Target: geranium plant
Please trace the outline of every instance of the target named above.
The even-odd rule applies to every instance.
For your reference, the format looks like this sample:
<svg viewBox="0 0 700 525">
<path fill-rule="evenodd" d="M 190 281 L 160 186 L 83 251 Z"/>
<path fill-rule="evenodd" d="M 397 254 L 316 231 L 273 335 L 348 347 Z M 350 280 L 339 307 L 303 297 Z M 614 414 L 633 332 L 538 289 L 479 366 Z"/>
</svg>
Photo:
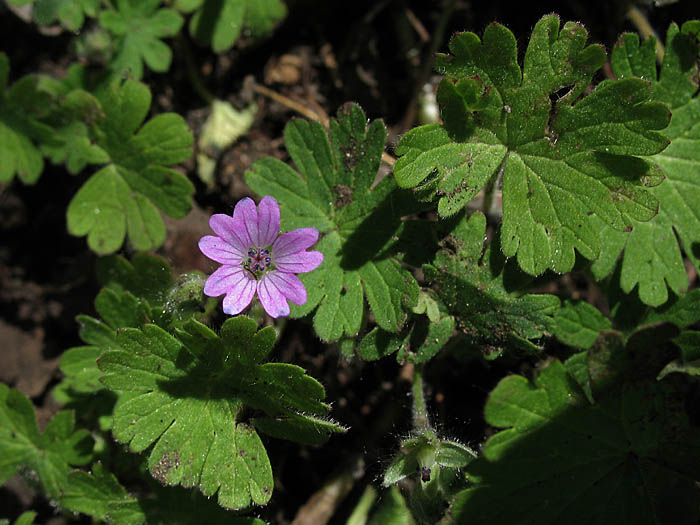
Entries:
<svg viewBox="0 0 700 525">
<path fill-rule="evenodd" d="M 527 40 L 499 23 L 441 40 L 456 4 L 447 1 L 435 26 L 434 94 L 440 118 L 404 128 L 392 148 L 383 118 L 348 101 L 329 118 L 316 102 L 304 106 L 290 79 L 286 96 L 248 80 L 237 102 L 249 111 L 239 150 L 228 138 L 207 167 L 213 178 L 198 180 L 191 156 L 204 119 L 166 84 L 177 78 L 212 107 L 222 104 L 211 69 L 268 50 L 262 41 L 288 13 L 280 0 L 61 2 L 7 0 L 7 6 L 47 31 L 80 30 L 72 48 L 83 60 L 55 76 L 31 74 L 11 79 L 12 49 L 0 54 L 0 182 L 7 193 L 70 175 L 77 177 L 59 205 L 72 241 L 90 271 L 79 277 L 94 299 L 91 314 L 77 315 L 78 342 L 65 344 L 42 390 L 27 395 L 17 377 L 0 384 L 0 482 L 33 490 L 48 502 L 0 512 L 15 523 L 41 522 L 51 511 L 66 519 L 114 523 L 368 523 L 697 524 L 700 520 L 700 420 L 696 409 L 700 363 L 700 294 L 696 286 L 700 263 L 700 20 L 669 24 L 663 46 L 654 36 L 623 33 L 610 50 L 590 41 L 586 27 L 551 14 L 538 19 Z M 313 118 L 291 118 L 274 132 L 283 139 L 265 142 L 269 155 L 250 155 L 253 138 L 273 112 L 256 93 Z M 298 78 L 311 78 L 310 67 L 323 63 L 337 87 L 343 85 L 343 58 L 324 47 L 322 61 L 271 60 L 264 68 L 299 65 Z M 45 240 L 29 243 L 44 250 L 41 268 L 61 264 Z M 426 30 L 411 10 L 405 20 L 420 33 Z M 372 90 L 382 84 L 357 65 Z M 185 218 L 193 207 L 201 220 L 194 227 Z M 629 18 L 644 25 L 633 7 Z"/>
</svg>

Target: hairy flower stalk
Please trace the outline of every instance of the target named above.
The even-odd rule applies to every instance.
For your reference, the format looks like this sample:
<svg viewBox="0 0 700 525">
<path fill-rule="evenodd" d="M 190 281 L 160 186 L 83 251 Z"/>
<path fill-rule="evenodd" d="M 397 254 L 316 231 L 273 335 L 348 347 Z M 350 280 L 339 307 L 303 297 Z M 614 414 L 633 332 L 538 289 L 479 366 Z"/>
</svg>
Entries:
<svg viewBox="0 0 700 525">
<path fill-rule="evenodd" d="M 253 200 L 247 197 L 237 203 L 232 216 L 217 214 L 212 216 L 209 223 L 216 236 L 206 236 L 199 240 L 200 250 L 209 258 L 223 265 L 207 279 L 204 289 L 205 294 L 212 297 L 224 295 L 223 310 L 230 315 L 236 315 L 245 309 L 257 294 L 264 309 L 272 317 L 287 316 L 290 312 L 287 300 L 301 306 L 307 299 L 306 289 L 296 274 L 312 271 L 322 263 L 323 255 L 317 251 L 307 251 L 318 239 L 318 231 L 314 228 L 301 228 L 279 235 L 280 213 L 277 200 L 267 195 L 260 202 L 257 208 Z"/>
</svg>

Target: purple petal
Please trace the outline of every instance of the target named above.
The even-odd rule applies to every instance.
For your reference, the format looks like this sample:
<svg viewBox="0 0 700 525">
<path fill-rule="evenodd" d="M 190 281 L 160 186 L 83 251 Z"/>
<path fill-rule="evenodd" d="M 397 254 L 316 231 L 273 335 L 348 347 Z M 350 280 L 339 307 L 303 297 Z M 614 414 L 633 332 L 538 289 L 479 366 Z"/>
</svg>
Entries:
<svg viewBox="0 0 700 525">
<path fill-rule="evenodd" d="M 249 239 L 244 229 L 237 226 L 235 218 L 224 214 L 214 214 L 209 221 L 209 225 L 214 232 L 226 242 L 230 244 L 232 248 L 242 254 L 246 254 L 250 245 Z"/>
<path fill-rule="evenodd" d="M 204 294 L 211 297 L 215 297 L 224 294 L 228 294 L 235 290 L 239 290 L 246 286 L 246 281 L 255 280 L 252 275 L 243 268 L 239 266 L 224 265 L 219 268 L 209 276 L 204 287 Z"/>
<path fill-rule="evenodd" d="M 233 216 L 238 231 L 250 241 L 247 248 L 253 245 L 258 247 L 258 215 L 255 203 L 251 198 L 244 198 L 235 205 Z"/>
<path fill-rule="evenodd" d="M 302 252 L 293 253 L 280 257 L 273 255 L 273 263 L 278 270 L 289 273 L 305 273 L 316 269 L 322 262 L 324 257 L 322 253 L 318 251 Z"/>
<path fill-rule="evenodd" d="M 272 254 L 277 258 L 290 254 L 300 252 L 310 247 L 317 241 L 319 233 L 315 228 L 300 228 L 281 235 L 274 243 L 271 250 Z"/>
<path fill-rule="evenodd" d="M 257 290 L 260 301 L 264 309 L 271 317 L 275 318 L 289 315 L 290 311 L 286 298 L 278 286 L 274 278 L 269 277 L 275 273 L 274 271 L 264 275 L 258 282 Z"/>
<path fill-rule="evenodd" d="M 201 238 L 198 244 L 200 249 L 205 256 L 214 261 L 227 265 L 240 266 L 244 256 L 237 247 L 232 245 L 221 238 L 216 236 L 206 236 Z"/>
<path fill-rule="evenodd" d="M 235 291 L 230 291 L 225 297 L 223 301 L 223 312 L 230 315 L 236 315 L 245 309 L 251 302 L 255 294 L 257 281 L 253 279 L 243 281 L 245 283 Z"/>
<path fill-rule="evenodd" d="M 261 280 L 271 282 L 280 292 L 287 299 L 298 305 L 306 304 L 307 298 L 307 292 L 301 280 L 295 275 L 278 271 L 272 271 L 265 275 Z"/>
<path fill-rule="evenodd" d="M 280 210 L 277 202 L 273 197 L 267 196 L 260 201 L 258 208 L 258 232 L 257 247 L 270 247 L 276 238 L 279 232 L 280 220 Z"/>
</svg>

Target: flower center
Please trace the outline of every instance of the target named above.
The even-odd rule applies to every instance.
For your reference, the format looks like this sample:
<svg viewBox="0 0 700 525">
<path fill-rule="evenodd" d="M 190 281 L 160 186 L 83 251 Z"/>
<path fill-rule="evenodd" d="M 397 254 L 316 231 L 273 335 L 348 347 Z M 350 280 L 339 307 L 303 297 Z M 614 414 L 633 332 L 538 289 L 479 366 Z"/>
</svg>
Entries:
<svg viewBox="0 0 700 525">
<path fill-rule="evenodd" d="M 271 258 L 269 249 L 251 247 L 248 251 L 248 255 L 243 264 L 244 267 L 257 275 L 269 269 L 271 265 Z"/>
</svg>

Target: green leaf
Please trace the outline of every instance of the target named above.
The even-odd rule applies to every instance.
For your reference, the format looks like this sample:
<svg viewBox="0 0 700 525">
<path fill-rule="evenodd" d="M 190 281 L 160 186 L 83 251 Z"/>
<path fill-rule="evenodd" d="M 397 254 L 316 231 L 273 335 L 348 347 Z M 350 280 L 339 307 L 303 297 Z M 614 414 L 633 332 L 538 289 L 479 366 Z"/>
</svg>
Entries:
<svg viewBox="0 0 700 525">
<path fill-rule="evenodd" d="M 554 360 L 538 374 L 533 384 L 522 376 L 512 375 L 502 380 L 490 394 L 485 410 L 486 422 L 502 430 L 488 439 L 479 458 L 467 466 L 467 476 L 472 485 L 457 496 L 451 513 L 456 522 L 479 524 L 494 523 L 551 524 L 624 523 L 647 524 L 665 523 L 692 524 L 700 517 L 697 506 L 698 490 L 694 481 L 700 477 L 700 454 L 698 429 L 690 424 L 684 408 L 684 392 L 676 390 L 671 384 L 655 381 L 656 370 L 638 362 L 638 348 L 626 349 L 612 336 L 587 353 L 587 372 L 596 404 L 591 404 L 561 363 Z"/>
<path fill-rule="evenodd" d="M 520 69 L 515 37 L 507 28 L 495 23 L 487 27 L 481 39 L 474 33 L 457 33 L 450 42 L 451 55 L 437 55 L 437 71 L 445 75 L 437 91 L 444 123 L 418 127 L 405 134 L 397 146 L 398 159 L 393 172 L 398 185 L 439 198 L 438 211 L 443 217 L 455 214 L 487 184 L 502 178 L 503 214 L 501 248 L 507 257 L 516 256 L 521 269 L 534 276 L 548 269 L 563 273 L 572 269 L 576 251 L 593 260 L 600 254 L 599 234 L 592 221 L 594 215 L 616 230 L 624 230 L 633 219 L 645 221 L 657 214 L 657 201 L 644 187 L 662 182 L 654 163 L 633 156 L 658 154 L 669 142 L 657 131 L 666 127 L 670 116 L 665 104 L 651 101 L 652 85 L 638 78 L 602 82 L 590 95 L 583 94 L 594 74 L 605 62 L 605 52 L 599 44 L 586 46 L 587 32 L 580 24 L 568 22 L 561 27 L 557 15 L 547 15 L 535 25 Z"/>
<path fill-rule="evenodd" d="M 171 8 L 159 8 L 162 0 L 116 0 L 116 10 L 105 10 L 100 13 L 99 20 L 101 26 L 108 30 L 117 37 L 115 55 L 110 64 L 110 68 L 117 77 L 126 75 L 138 80 L 143 76 L 143 62 L 153 71 L 163 73 L 169 69 L 172 57 L 172 50 L 160 39 L 173 36 L 178 33 L 183 23 L 181 15 Z"/>
<path fill-rule="evenodd" d="M 120 394 L 128 392 L 133 395 L 120 399 L 114 411 L 113 435 L 136 453 L 150 448 L 148 463 L 151 474 L 163 484 L 198 487 L 205 496 L 218 495 L 219 505 L 230 508 L 244 508 L 252 503 L 262 505 L 269 501 L 272 491 L 272 473 L 266 451 L 255 429 L 243 421 L 245 406 L 260 410 L 275 420 L 273 429 L 269 419 L 262 419 L 261 429 L 277 435 L 284 435 L 280 430 L 286 425 L 288 438 L 313 431 L 327 438 L 330 433 L 344 431 L 342 427 L 321 419 L 330 408 L 321 400 L 325 395 L 323 387 L 297 366 L 279 363 L 261 363 L 271 349 L 275 339 L 274 330 L 269 327 L 256 332 L 257 326 L 253 320 L 240 316 L 225 321 L 220 336 L 192 319 L 173 335 L 154 325 L 146 325 L 141 329 L 122 328 L 116 336 L 121 349 L 109 350 L 99 358 L 98 366 L 106 375 L 101 379 L 104 385 Z"/>
<path fill-rule="evenodd" d="M 165 295 L 174 282 L 172 271 L 166 260 L 153 254 L 142 252 L 134 255 L 130 261 L 120 255 L 112 255 L 100 259 L 97 266 L 98 280 L 102 285 L 119 292 L 127 291 L 134 295 L 154 304 L 161 304 L 165 302 Z"/>
<path fill-rule="evenodd" d="M 32 525 L 36 517 L 37 513 L 33 511 L 25 511 L 19 516 L 15 522 L 15 525 Z"/>
<path fill-rule="evenodd" d="M 599 280 L 612 272 L 619 254 L 624 250 L 620 282 L 623 291 L 629 293 L 637 286 L 640 299 L 648 305 L 658 306 L 666 302 L 669 288 L 677 295 L 687 290 L 688 281 L 680 249 L 682 247 L 687 257 L 700 269 L 700 255 L 697 248 L 700 238 L 700 144 L 700 99 L 697 95 L 698 57 L 697 34 L 692 32 L 692 22 L 680 28 L 672 23 L 667 32 L 665 57 L 659 74 L 656 70 L 655 51 L 656 40 L 652 37 L 640 44 L 637 34 L 623 34 L 613 49 L 611 64 L 616 75 L 621 78 L 640 77 L 652 82 L 654 100 L 668 104 L 672 111 L 671 121 L 665 133 L 671 141 L 669 147 L 652 158 L 663 169 L 666 179 L 659 185 L 649 190 L 660 202 L 659 214 L 647 223 L 632 221 L 632 232 L 624 233 L 611 231 L 609 227 L 601 225 L 600 229 L 603 240 L 603 256 L 592 268 L 595 277 Z"/>
<path fill-rule="evenodd" d="M 147 253 L 136 253 L 130 261 L 121 256 L 113 255 L 98 260 L 98 279 L 105 286 L 95 299 L 95 307 L 102 320 L 82 315 L 77 317 L 80 327 L 80 337 L 88 345 L 68 349 L 61 355 L 60 368 L 65 377 L 54 391 L 54 396 L 58 401 L 76 409 L 84 417 L 101 417 L 100 427 L 111 426 L 107 417 L 111 414 L 116 398 L 98 381 L 102 374 L 97 367 L 97 358 L 105 351 L 121 348 L 117 340 L 117 330 L 128 327 L 139 328 L 149 321 L 167 329 L 185 324 L 189 319 L 204 317 L 203 305 L 213 301 L 202 296 L 204 277 L 199 274 L 185 274 L 175 281 L 170 267 L 163 258 Z"/>
<path fill-rule="evenodd" d="M 46 95 L 39 90 L 40 77 L 32 75 L 24 77 L 8 88 L 10 65 L 6 53 L 0 53 L 0 183 L 9 182 L 17 175 L 24 184 L 32 184 L 37 181 L 43 170 L 43 159 L 36 143 L 50 140 L 53 132 L 52 128 L 38 120 L 36 113 L 38 109 L 46 106 Z"/>
<path fill-rule="evenodd" d="M 675 296 L 671 297 L 663 306 L 648 311 L 639 325 L 652 324 L 663 322 L 669 322 L 682 329 L 700 321 L 700 289 L 696 289 L 691 291 L 679 298 Z"/>
<path fill-rule="evenodd" d="M 58 20 L 62 26 L 71 31 L 76 32 L 80 30 L 83 25 L 86 16 L 92 17 L 96 17 L 99 10 L 100 4 L 100 0 L 36 0 L 33 5 L 32 15 L 35 21 L 41 25 L 49 25 Z"/>
<path fill-rule="evenodd" d="M 99 462 L 92 466 L 92 472 L 76 471 L 69 473 L 67 487 L 60 500 L 62 506 L 74 512 L 79 512 L 104 521 L 116 521 L 112 515 L 119 515 L 119 523 L 138 524 L 145 522 L 145 517 L 139 507 L 138 500 L 129 496 L 124 488 L 113 474 L 104 468 Z"/>
<path fill-rule="evenodd" d="M 376 327 L 364 337 L 358 347 L 357 352 L 360 357 L 365 360 L 377 360 L 397 351 L 396 359 L 400 363 L 409 362 L 415 364 L 422 363 L 434 357 L 445 345 L 453 335 L 455 324 L 454 318 L 448 315 L 440 319 L 435 324 L 425 317 L 418 318 L 409 323 L 409 326 L 398 334 L 387 332 Z"/>
<path fill-rule="evenodd" d="M 110 414 L 115 400 L 112 396 L 107 396 L 104 386 L 99 382 L 102 373 L 97 367 L 97 359 L 104 351 L 121 348 L 117 340 L 117 330 L 127 327 L 141 327 L 151 319 L 152 306 L 129 292 L 115 287 L 102 289 L 95 300 L 95 307 L 102 320 L 85 315 L 76 317 L 80 327 L 80 337 L 87 345 L 68 349 L 61 355 L 60 368 L 65 377 L 53 392 L 57 401 L 69 404 L 80 411 L 81 415 L 86 416 L 97 410 L 99 415 L 106 416 Z"/>
<path fill-rule="evenodd" d="M 39 433 L 32 403 L 23 394 L 0 383 L 0 449 L 3 453 L 0 457 L 0 483 L 3 483 L 21 467 L 33 472 L 38 479 L 45 493 L 50 497 L 55 498 L 59 496 L 66 485 L 66 477 L 71 469 L 71 465 L 84 465 L 91 460 L 93 441 L 90 432 L 84 429 L 74 431 L 74 414 L 71 410 L 58 412 L 48 424 L 43 434 Z"/>
<path fill-rule="evenodd" d="M 94 518 L 112 523 L 127 524 L 164 524 L 174 523 L 194 525 L 198 523 L 244 525 L 263 525 L 261 521 L 254 518 L 236 517 L 203 497 L 187 493 L 178 488 L 156 488 L 155 493 L 136 499 L 128 495 L 115 476 L 104 468 L 100 463 L 93 465 L 92 472 L 75 471 L 68 475 L 68 487 L 61 498 L 61 505 L 67 509 L 89 515 Z"/>
<path fill-rule="evenodd" d="M 418 300 L 418 287 L 413 276 L 400 265 L 401 235 L 407 231 L 401 217 L 415 212 L 420 206 L 407 191 L 398 189 L 391 178 L 385 178 L 371 188 L 377 175 L 387 131 L 381 121 L 367 122 L 364 112 L 357 105 L 349 104 L 339 110 L 337 119 L 331 120 L 329 135 L 319 123 L 294 120 L 285 127 L 286 146 L 299 173 L 280 161 L 270 158 L 257 161 L 246 174 L 246 183 L 254 192 L 275 197 L 280 205 L 283 230 L 301 227 L 313 227 L 326 234 L 315 248 L 324 254 L 324 261 L 317 270 L 300 276 L 308 292 L 307 304 L 292 307 L 291 317 L 301 317 L 315 310 L 314 328 L 318 336 L 325 341 L 336 341 L 345 334 L 352 337 L 359 331 L 363 316 L 363 295 L 367 301 L 377 324 L 386 331 L 398 332 L 407 318 L 407 312 Z"/>
<path fill-rule="evenodd" d="M 90 139 L 87 126 L 80 122 L 72 122 L 56 131 L 54 137 L 60 141 L 56 144 L 43 144 L 41 150 L 54 164 L 66 163 L 66 167 L 71 174 L 76 174 L 82 171 L 87 164 L 103 164 L 109 161 L 109 155 L 101 148 L 93 143 Z"/>
<path fill-rule="evenodd" d="M 456 318 L 456 329 L 467 336 L 463 338 L 463 347 L 476 350 L 491 358 L 497 357 L 504 349 L 516 347 L 529 351 L 537 351 L 538 347 L 532 342 L 551 331 L 553 324 L 551 316 L 559 310 L 559 299 L 552 295 L 544 294 L 527 294 L 512 288 L 511 283 L 527 284 L 527 278 L 513 264 L 508 264 L 498 251 L 493 249 L 493 242 L 484 250 L 486 217 L 477 211 L 468 220 L 464 214 L 459 216 L 444 248 L 437 253 L 433 263 L 424 266 L 425 279 L 431 283 L 449 313 Z"/>
<path fill-rule="evenodd" d="M 672 340 L 681 349 L 681 358 L 675 359 L 667 364 L 658 375 L 658 379 L 662 379 L 671 372 L 679 372 L 694 376 L 700 376 L 700 332 L 687 330 L 682 333 Z"/>
<path fill-rule="evenodd" d="M 196 11 L 190 21 L 190 33 L 201 45 L 210 45 L 215 53 L 223 53 L 229 50 L 244 30 L 254 37 L 262 37 L 270 34 L 280 20 L 286 16 L 287 10 L 283 0 L 234 0 L 223 2 L 216 0 L 177 0 L 174 6 L 184 12 Z"/>
<path fill-rule="evenodd" d="M 127 235 L 133 247 L 139 250 L 153 249 L 161 245 L 165 238 L 165 227 L 157 208 L 175 218 L 185 217 L 191 206 L 190 196 L 195 189 L 185 176 L 165 166 L 181 162 L 190 156 L 193 138 L 183 118 L 173 113 L 158 115 L 141 126 L 150 106 L 151 95 L 146 85 L 133 81 L 126 81 L 122 86 L 114 85 L 100 94 L 100 102 L 106 117 L 96 124 L 97 144 L 109 155 L 110 163 L 89 178 L 72 199 L 67 211 L 68 232 L 77 236 L 87 235 L 90 248 L 99 254 L 109 254 L 119 249 Z"/>
<path fill-rule="evenodd" d="M 415 523 L 409 509 L 406 504 L 405 500 L 398 487 L 393 486 L 385 490 L 380 501 L 369 522 L 369 525 L 412 525 Z"/>
<path fill-rule="evenodd" d="M 583 301 L 567 301 L 554 315 L 554 335 L 563 343 L 576 348 L 585 349 L 589 348 L 593 345 L 601 331 L 611 329 L 612 323 L 593 306 Z"/>
</svg>

